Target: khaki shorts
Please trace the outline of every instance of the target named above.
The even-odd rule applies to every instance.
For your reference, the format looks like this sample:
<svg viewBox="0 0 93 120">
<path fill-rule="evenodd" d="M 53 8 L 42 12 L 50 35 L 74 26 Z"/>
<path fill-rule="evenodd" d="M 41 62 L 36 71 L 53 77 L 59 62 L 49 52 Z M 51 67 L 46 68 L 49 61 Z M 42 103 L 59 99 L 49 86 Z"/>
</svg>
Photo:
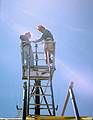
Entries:
<svg viewBox="0 0 93 120">
<path fill-rule="evenodd" d="M 48 49 L 50 51 L 54 51 L 55 47 L 55 42 L 51 41 L 47 41 L 46 43 L 45 41 L 44 48 L 44 49 Z"/>
</svg>

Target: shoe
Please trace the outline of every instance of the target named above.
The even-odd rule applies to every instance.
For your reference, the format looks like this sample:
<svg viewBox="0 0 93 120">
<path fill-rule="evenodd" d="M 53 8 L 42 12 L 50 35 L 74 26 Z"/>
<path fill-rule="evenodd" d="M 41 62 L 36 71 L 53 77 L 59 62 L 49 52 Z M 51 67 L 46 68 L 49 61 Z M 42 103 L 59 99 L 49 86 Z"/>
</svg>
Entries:
<svg viewBox="0 0 93 120">
<path fill-rule="evenodd" d="M 56 69 L 55 66 L 52 66 L 52 68 L 55 72 Z"/>
<path fill-rule="evenodd" d="M 56 69 L 53 63 L 51 65 L 50 63 L 51 70 L 52 68 L 55 72 Z"/>
</svg>

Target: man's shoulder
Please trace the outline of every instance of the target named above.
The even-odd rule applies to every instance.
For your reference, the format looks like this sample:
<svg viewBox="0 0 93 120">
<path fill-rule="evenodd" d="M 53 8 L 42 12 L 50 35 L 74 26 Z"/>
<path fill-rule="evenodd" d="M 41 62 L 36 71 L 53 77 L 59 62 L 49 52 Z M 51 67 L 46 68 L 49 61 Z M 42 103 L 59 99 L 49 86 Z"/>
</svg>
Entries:
<svg viewBox="0 0 93 120">
<path fill-rule="evenodd" d="M 45 29 L 43 33 L 47 34 L 52 33 L 47 29 Z"/>
</svg>

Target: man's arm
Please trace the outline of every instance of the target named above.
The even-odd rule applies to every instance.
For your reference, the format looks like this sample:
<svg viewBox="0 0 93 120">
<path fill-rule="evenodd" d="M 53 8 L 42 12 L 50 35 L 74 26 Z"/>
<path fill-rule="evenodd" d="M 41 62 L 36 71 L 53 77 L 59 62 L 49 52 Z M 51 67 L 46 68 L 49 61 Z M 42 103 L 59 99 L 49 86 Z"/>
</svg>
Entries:
<svg viewBox="0 0 93 120">
<path fill-rule="evenodd" d="M 36 43 L 38 42 L 42 42 L 40 41 L 44 40 L 44 33 L 39 40 L 38 38 L 36 41 L 32 41 Z"/>
</svg>

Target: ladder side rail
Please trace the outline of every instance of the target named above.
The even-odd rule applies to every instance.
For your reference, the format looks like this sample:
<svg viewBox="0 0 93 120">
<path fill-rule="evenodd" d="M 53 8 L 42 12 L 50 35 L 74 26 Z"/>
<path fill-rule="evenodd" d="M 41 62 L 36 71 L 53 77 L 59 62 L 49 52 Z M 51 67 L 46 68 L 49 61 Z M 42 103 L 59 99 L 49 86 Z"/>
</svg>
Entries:
<svg viewBox="0 0 93 120">
<path fill-rule="evenodd" d="M 69 92 L 71 99 L 73 107 L 74 112 L 76 119 L 76 120 L 80 120 L 80 118 L 77 106 L 75 98 L 74 93 L 72 88 L 69 88 Z"/>
<path fill-rule="evenodd" d="M 63 108 L 61 116 L 64 116 L 64 114 L 66 110 L 67 105 L 70 95 L 68 90 L 67 94 L 67 98 L 66 96 L 65 101 Z"/>
<path fill-rule="evenodd" d="M 76 120 L 80 120 L 79 114 L 76 102 L 73 90 L 73 82 L 71 82 L 70 86 L 69 86 L 66 99 L 64 105 L 61 116 L 65 116 L 64 115 L 66 109 L 69 98 L 71 98 L 73 108 L 76 119 Z"/>
<path fill-rule="evenodd" d="M 28 83 L 27 96 L 27 115 L 29 115 L 29 106 L 30 98 L 29 100 L 30 96 L 30 71 L 31 59 L 31 53 L 32 55 L 31 50 L 31 46 L 29 44 L 29 55 L 27 57 L 27 66 L 28 64 L 27 69 L 27 75 Z"/>
<path fill-rule="evenodd" d="M 52 115 L 52 114 L 47 101 L 45 96 L 43 96 L 44 99 L 48 109 L 49 114 Z M 42 87 L 40 87 L 42 94 L 44 94 Z"/>
<path fill-rule="evenodd" d="M 49 68 L 49 72 L 50 72 L 49 82 L 50 80 L 51 98 L 52 98 L 52 108 L 53 108 L 53 116 L 55 116 L 55 103 L 54 103 L 53 86 L 52 86 L 52 72 L 51 72 L 50 60 L 51 58 L 50 57 L 51 57 L 51 54 L 49 52 L 51 52 L 49 50 L 46 51 L 46 59 L 47 59 L 47 63 Z M 53 64 L 54 64 L 54 61 L 53 61 Z M 54 55 L 53 56 L 54 57 Z M 48 47 L 48 46 L 47 46 Z M 53 60 L 54 60 L 54 59 Z"/>
<path fill-rule="evenodd" d="M 52 79 L 52 74 L 51 69 L 50 62 L 49 58 L 50 60 L 49 55 L 49 51 L 47 51 L 47 59 L 49 70 L 50 75 L 49 79 L 50 83 L 51 94 L 52 102 L 53 114 L 53 116 L 57 115 L 55 113 L 55 108 L 54 97 L 53 92 Z"/>
<path fill-rule="evenodd" d="M 22 120 L 26 120 L 27 112 L 27 84 L 28 83 L 24 82 L 24 89 L 23 94 L 24 92 L 23 97 L 23 105 L 22 116 Z"/>
<path fill-rule="evenodd" d="M 56 115 L 55 110 L 55 104 L 54 99 L 53 88 L 52 84 L 52 80 L 51 78 L 50 83 L 51 89 L 50 87 L 51 91 L 52 103 L 53 112 L 53 116 L 55 116 Z"/>
<path fill-rule="evenodd" d="M 49 85 L 49 79 L 45 88 L 44 93 L 45 94 Z M 41 104 L 43 100 L 43 96 L 41 99 Z"/>
<path fill-rule="evenodd" d="M 38 56 L 37 52 L 38 44 L 35 44 L 35 52 L 36 52 L 35 56 L 36 60 L 35 60 L 37 68 L 37 72 L 38 70 Z M 36 105 L 35 108 L 35 115 L 40 115 L 40 105 Z M 35 104 L 40 104 L 40 96 L 35 96 Z M 37 94 L 40 94 L 40 90 L 38 86 L 35 90 L 36 95 Z M 37 80 L 35 80 L 35 85 L 37 85 L 41 86 L 41 82 Z M 37 74 L 38 76 L 38 71 Z"/>
</svg>

